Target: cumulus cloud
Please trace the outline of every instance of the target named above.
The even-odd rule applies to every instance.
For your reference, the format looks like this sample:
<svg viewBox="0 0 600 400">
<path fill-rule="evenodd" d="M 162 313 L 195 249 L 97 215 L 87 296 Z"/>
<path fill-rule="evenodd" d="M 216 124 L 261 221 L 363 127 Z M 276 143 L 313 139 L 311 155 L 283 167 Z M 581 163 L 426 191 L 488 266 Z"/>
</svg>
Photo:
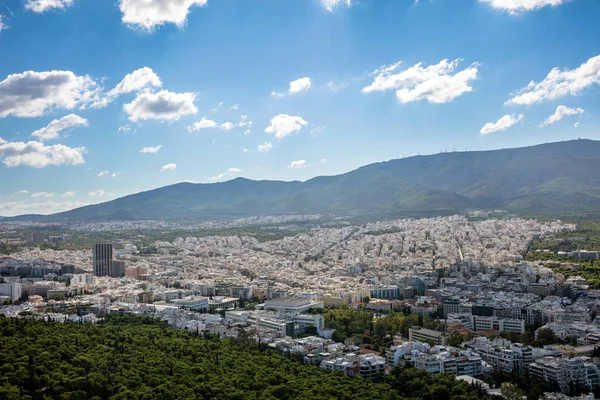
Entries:
<svg viewBox="0 0 600 400">
<path fill-rule="evenodd" d="M 162 81 L 152 69 L 147 67 L 143 67 L 132 72 L 124 77 L 122 81 L 117 84 L 114 88 L 104 95 L 98 97 L 96 101 L 91 104 L 91 108 L 99 108 L 104 107 L 114 100 L 120 95 L 145 90 L 162 87 Z"/>
<path fill-rule="evenodd" d="M 209 178 L 208 179 L 212 181 L 217 181 L 221 180 L 226 177 L 231 177 L 236 174 L 238 174 L 242 172 L 242 170 L 238 168 L 230 168 L 225 172 Z"/>
<path fill-rule="evenodd" d="M 25 8 L 37 13 L 42 13 L 46 11 L 50 11 L 60 9 L 64 9 L 72 5 L 73 0 L 28 0 L 25 4 Z"/>
<path fill-rule="evenodd" d="M 577 123 L 574 123 L 574 128 L 578 128 L 579 124 L 579 122 L 575 122 Z"/>
<path fill-rule="evenodd" d="M 89 203 L 77 202 L 61 202 L 48 201 L 44 202 L 29 203 L 23 202 L 12 202 L 0 203 L 0 214 L 7 216 L 13 216 L 25 214 L 51 214 L 89 205 Z"/>
<path fill-rule="evenodd" d="M 288 92 L 290 94 L 295 94 L 310 89 L 311 85 L 311 81 L 309 77 L 305 77 L 290 82 L 290 84 Z"/>
<path fill-rule="evenodd" d="M 219 127 L 220 129 L 227 130 L 231 130 L 235 125 L 233 123 L 229 122 L 223 122 Z"/>
<path fill-rule="evenodd" d="M 126 75 L 122 81 L 113 89 L 109 92 L 110 95 L 115 96 L 122 94 L 129 93 L 153 87 L 156 88 L 162 87 L 162 81 L 152 69 L 147 67 L 143 67 L 134 71 L 131 73 Z"/>
<path fill-rule="evenodd" d="M 272 143 L 270 142 L 265 142 L 264 144 L 260 145 L 258 145 L 258 151 L 261 152 L 266 152 L 270 151 L 273 147 Z"/>
<path fill-rule="evenodd" d="M 517 114 L 506 114 L 497 121 L 498 122 L 492 123 L 490 122 L 485 124 L 479 132 L 483 135 L 491 133 L 498 131 L 504 131 L 508 129 L 519 122 L 524 116 L 523 114 L 515 115 Z"/>
<path fill-rule="evenodd" d="M 26 190 L 20 190 L 15 193 L 18 195 L 27 195 L 29 192 Z"/>
<path fill-rule="evenodd" d="M 556 110 L 554 114 L 550 116 L 545 120 L 544 120 L 540 126 L 543 127 L 555 123 L 559 121 L 566 116 L 570 116 L 584 113 L 584 110 L 581 108 L 571 108 L 561 105 L 559 105 Z"/>
<path fill-rule="evenodd" d="M 31 194 L 31 197 L 36 198 L 44 197 L 46 198 L 50 198 L 55 196 L 55 194 L 50 192 L 39 192 Z"/>
<path fill-rule="evenodd" d="M 207 0 L 120 0 L 119 5 L 122 15 L 122 22 L 149 32 L 153 31 L 156 27 L 171 23 L 180 28 L 184 26 L 187 20 L 187 16 L 193 6 L 203 6 L 207 4 Z"/>
<path fill-rule="evenodd" d="M 77 192 L 73 191 L 69 191 L 65 192 L 62 196 L 63 197 L 72 197 L 76 196 Z"/>
<path fill-rule="evenodd" d="M 340 5 L 345 5 L 349 7 L 352 5 L 352 0 L 321 0 L 321 1 L 323 5 L 328 11 L 333 12 Z"/>
<path fill-rule="evenodd" d="M 567 0 L 479 0 L 479 2 L 488 4 L 494 8 L 507 12 L 514 15 L 520 13 L 528 11 L 534 11 L 547 6 L 555 7 L 567 2 Z"/>
<path fill-rule="evenodd" d="M 578 95 L 585 89 L 595 84 L 600 84 L 600 55 L 591 58 L 575 69 L 570 70 L 566 69 L 561 71 L 557 66 L 551 70 L 543 81 L 538 83 L 532 81 L 525 87 L 519 90 L 506 104 L 526 105 L 530 105 L 541 102 L 545 100 L 551 100 L 570 95 Z"/>
<path fill-rule="evenodd" d="M 54 139 L 58 138 L 60 132 L 80 126 L 88 126 L 88 120 L 72 113 L 57 120 L 56 119 L 51 122 L 45 127 L 35 131 L 34 131 L 31 136 L 38 137 L 40 141 L 42 141 Z"/>
<path fill-rule="evenodd" d="M 213 120 L 208 119 L 207 117 L 202 117 L 201 121 L 195 123 L 191 126 L 187 127 L 189 131 L 198 131 L 202 129 L 209 129 L 218 127 L 218 123 Z"/>
<path fill-rule="evenodd" d="M 320 160 L 320 164 L 327 164 L 328 160 L 324 158 Z"/>
<path fill-rule="evenodd" d="M 277 139 L 281 139 L 285 137 L 301 130 L 302 126 L 306 126 L 308 123 L 302 118 L 298 116 L 292 116 L 285 114 L 280 114 L 271 119 L 271 124 L 265 129 L 265 133 L 274 134 Z"/>
<path fill-rule="evenodd" d="M 239 108 L 239 104 L 234 104 L 232 107 L 231 105 L 231 109 L 234 110 L 238 110 Z"/>
<path fill-rule="evenodd" d="M 161 171 L 175 170 L 176 168 L 176 164 L 174 163 L 170 163 L 161 167 Z"/>
<path fill-rule="evenodd" d="M 250 130 L 246 130 L 245 132 L 244 130 L 244 135 L 248 136 L 252 134 L 252 131 Z"/>
<path fill-rule="evenodd" d="M 70 110 L 76 107 L 83 108 L 98 100 L 101 89 L 95 81 L 89 76 L 78 76 L 70 71 L 51 71 L 41 72 L 28 71 L 10 75 L 0 83 L 0 117 L 6 117 L 10 115 L 18 117 L 38 117 L 45 114 L 49 109 L 65 109 Z"/>
<path fill-rule="evenodd" d="M 47 146 L 40 142 L 31 141 L 27 143 L 21 142 L 3 142 L 0 139 L 0 157 L 5 165 L 9 167 L 26 166 L 41 168 L 48 166 L 71 165 L 77 165 L 85 163 L 83 156 L 86 150 L 86 147 L 73 148 L 60 144 Z"/>
<path fill-rule="evenodd" d="M 154 147 L 151 146 L 142 148 L 140 151 L 140 153 L 144 153 L 155 154 L 159 151 L 162 146 L 163 145 L 159 145 Z"/>
<path fill-rule="evenodd" d="M 246 153 L 250 151 L 246 148 L 244 148 L 243 147 L 242 152 Z"/>
<path fill-rule="evenodd" d="M 304 168 L 309 166 L 306 162 L 306 160 L 299 160 L 291 162 L 288 168 Z"/>
<path fill-rule="evenodd" d="M 110 171 L 106 170 L 101 171 L 100 174 L 99 172 L 97 176 L 100 177 L 107 175 L 111 174 L 110 173 Z"/>
<path fill-rule="evenodd" d="M 138 94 L 136 98 L 130 103 L 124 105 L 124 109 L 132 122 L 137 122 L 141 120 L 150 120 L 173 121 L 177 120 L 184 115 L 194 114 L 198 111 L 194 104 L 196 93 L 176 93 L 163 90 L 156 93 L 143 92 Z"/>
<path fill-rule="evenodd" d="M 372 73 L 374 80 L 370 85 L 363 88 L 361 92 L 366 93 L 381 91 L 395 90 L 397 99 L 403 103 L 425 100 L 431 103 L 447 103 L 467 92 L 471 92 L 473 88 L 469 81 L 476 80 L 478 71 L 477 62 L 458 72 L 453 73 L 462 60 L 458 59 L 451 61 L 445 59 L 436 64 L 424 68 L 422 63 L 418 63 L 404 71 L 399 71 L 400 62 L 391 65 L 383 66 Z"/>
</svg>

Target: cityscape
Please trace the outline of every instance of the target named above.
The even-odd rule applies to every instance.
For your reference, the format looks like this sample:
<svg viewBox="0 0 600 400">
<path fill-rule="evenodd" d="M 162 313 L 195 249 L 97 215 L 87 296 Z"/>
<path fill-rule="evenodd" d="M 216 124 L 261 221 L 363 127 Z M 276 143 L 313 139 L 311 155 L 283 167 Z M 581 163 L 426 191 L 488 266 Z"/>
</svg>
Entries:
<svg viewBox="0 0 600 400">
<path fill-rule="evenodd" d="M 0 400 L 600 400 L 600 0 L 0 0 Z"/>
</svg>

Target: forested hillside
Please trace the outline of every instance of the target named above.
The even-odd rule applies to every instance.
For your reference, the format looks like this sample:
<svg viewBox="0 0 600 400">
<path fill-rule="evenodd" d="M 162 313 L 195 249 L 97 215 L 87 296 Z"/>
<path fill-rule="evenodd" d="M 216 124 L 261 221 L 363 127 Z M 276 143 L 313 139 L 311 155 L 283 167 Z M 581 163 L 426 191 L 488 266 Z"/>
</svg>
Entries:
<svg viewBox="0 0 600 400">
<path fill-rule="evenodd" d="M 84 221 L 140 219 L 217 220 L 266 214 L 309 214 L 360 215 L 374 218 L 408 216 L 412 217 L 438 215 L 459 212 L 469 209 L 503 209 L 515 213 L 557 216 L 577 215 L 583 213 L 598 213 L 600 203 L 600 141 L 575 140 L 528 147 L 490 151 L 452 152 L 423 156 L 417 156 L 371 164 L 341 175 L 316 177 L 305 182 L 257 181 L 240 178 L 225 182 L 206 184 L 181 183 L 127 196 L 101 204 L 87 206 L 48 216 L 20 216 L 16 220 L 55 221 Z"/>
<path fill-rule="evenodd" d="M 157 320 L 128 317 L 111 317 L 108 321 L 95 325 L 49 323 L 22 319 L 11 319 L 0 316 L 0 399 L 149 399 L 312 399 L 400 399 L 408 397 L 430 400 L 476 400 L 479 393 L 464 382 L 456 381 L 452 376 L 444 375 L 434 378 L 424 372 L 411 369 L 395 370 L 381 383 L 374 383 L 358 378 L 350 378 L 312 366 L 305 366 L 296 361 L 267 350 L 262 350 L 216 338 L 205 338 L 194 332 L 178 331 Z"/>
</svg>

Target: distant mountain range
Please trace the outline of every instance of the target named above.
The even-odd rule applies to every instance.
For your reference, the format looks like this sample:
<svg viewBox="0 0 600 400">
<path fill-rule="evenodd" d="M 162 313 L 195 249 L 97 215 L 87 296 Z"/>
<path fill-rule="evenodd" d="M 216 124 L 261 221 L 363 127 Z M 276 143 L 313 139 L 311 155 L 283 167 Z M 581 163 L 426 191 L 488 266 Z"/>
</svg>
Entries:
<svg viewBox="0 0 600 400">
<path fill-rule="evenodd" d="M 377 217 L 438 215 L 473 209 L 502 209 L 520 214 L 557 215 L 600 211 L 600 141 L 575 140 L 521 148 L 470 152 L 454 152 L 412 157 L 371 164 L 341 175 L 316 177 L 305 182 L 257 181 L 239 178 L 227 182 L 207 184 L 181 183 L 123 197 L 108 202 L 50 215 L 26 215 L 3 220 L 64 221 L 87 221 L 143 219 L 186 220 L 226 219 L 262 215 L 319 213 L 349 216 L 356 215 Z"/>
</svg>

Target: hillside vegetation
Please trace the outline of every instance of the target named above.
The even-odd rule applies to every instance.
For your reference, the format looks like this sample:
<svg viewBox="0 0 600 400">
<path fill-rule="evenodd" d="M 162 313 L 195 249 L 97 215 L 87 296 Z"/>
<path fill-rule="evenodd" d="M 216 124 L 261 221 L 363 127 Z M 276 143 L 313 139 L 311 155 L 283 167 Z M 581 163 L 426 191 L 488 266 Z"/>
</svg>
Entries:
<svg viewBox="0 0 600 400">
<path fill-rule="evenodd" d="M 113 317 L 98 325 L 48 323 L 23 319 L 11 319 L 0 316 L 0 398 L 12 400 L 23 399 L 214 399 L 262 399 L 333 399 L 399 399 L 407 397 L 421 398 L 427 400 L 476 400 L 480 393 L 464 382 L 456 381 L 450 374 L 432 378 L 427 372 L 410 369 L 396 369 L 381 383 L 373 383 L 358 377 L 351 378 L 313 366 L 305 366 L 298 362 L 270 351 L 233 343 L 215 337 L 206 339 L 193 332 L 178 331 L 157 320 L 147 318 Z"/>
<path fill-rule="evenodd" d="M 371 164 L 341 175 L 316 177 L 305 182 L 256 181 L 240 178 L 226 182 L 209 184 L 182 183 L 124 197 L 105 203 L 84 207 L 50 216 L 24 216 L 17 218 L 22 220 L 59 221 L 146 219 L 224 219 L 268 214 L 311 213 L 342 215 L 372 215 L 378 217 L 415 217 L 445 214 L 472 209 L 504 209 L 514 213 L 556 216 L 578 215 L 584 213 L 598 213 L 600 206 L 600 141 L 575 140 L 522 148 L 472 152 L 454 152 L 412 157 Z"/>
</svg>

